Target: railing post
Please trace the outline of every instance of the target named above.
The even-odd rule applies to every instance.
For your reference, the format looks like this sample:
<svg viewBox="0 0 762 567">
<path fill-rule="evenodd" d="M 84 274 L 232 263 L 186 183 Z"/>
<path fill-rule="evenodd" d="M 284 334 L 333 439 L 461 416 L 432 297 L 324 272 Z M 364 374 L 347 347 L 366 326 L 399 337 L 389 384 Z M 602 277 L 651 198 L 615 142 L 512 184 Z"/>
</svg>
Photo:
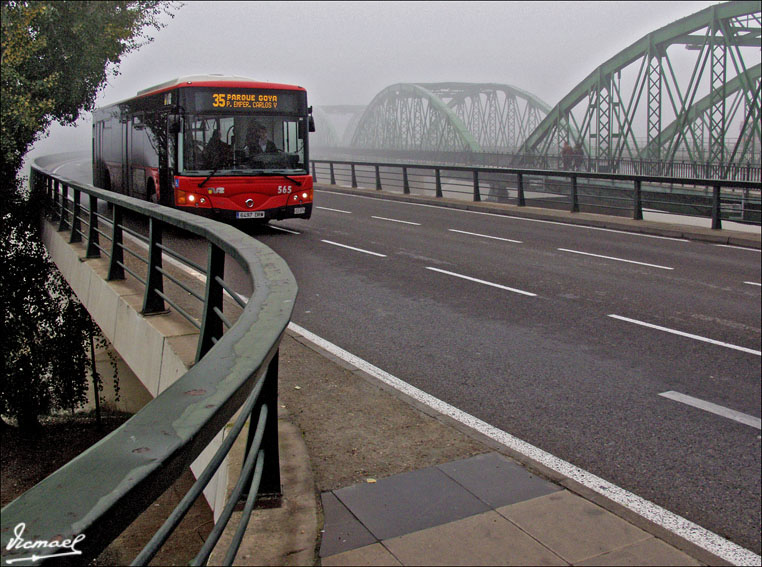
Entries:
<svg viewBox="0 0 762 567">
<path fill-rule="evenodd" d="M 474 169 L 473 172 L 473 202 L 480 202 L 481 200 L 479 188 L 479 183 L 478 170 Z"/>
<path fill-rule="evenodd" d="M 215 308 L 221 312 L 223 307 L 223 289 L 217 280 L 224 278 L 224 251 L 210 242 L 208 246 L 207 272 L 206 279 L 206 289 L 199 341 L 196 357 L 196 361 L 200 360 L 212 347 L 217 339 L 223 335 L 223 322 L 215 312 Z M 274 405 L 273 409 L 278 408 Z"/>
<path fill-rule="evenodd" d="M 122 220 L 122 211 L 121 207 L 115 204 L 113 207 L 112 226 L 112 238 L 111 255 L 108 275 L 107 280 L 120 280 L 125 279 L 123 264 L 124 264 Z"/>
<path fill-rule="evenodd" d="M 356 174 L 355 164 L 353 162 L 351 165 L 351 184 L 352 188 L 356 188 L 358 187 L 357 183 Z"/>
<path fill-rule="evenodd" d="M 441 171 L 438 167 L 436 170 L 435 168 L 436 186 L 435 190 L 436 192 L 436 196 L 437 198 L 441 198 L 443 197 L 441 180 Z"/>
<path fill-rule="evenodd" d="M 577 176 L 572 174 L 571 179 L 571 190 L 570 194 L 571 202 L 571 212 L 579 212 L 579 208 L 577 186 Z"/>
<path fill-rule="evenodd" d="M 714 185 L 713 188 L 712 215 L 712 224 L 711 228 L 718 230 L 722 228 L 721 215 L 721 206 L 720 185 Z"/>
<path fill-rule="evenodd" d="M 151 217 L 149 223 L 149 243 L 148 268 L 142 308 L 141 314 L 149 314 L 166 313 L 167 311 L 161 294 L 163 294 L 162 253 L 160 246 L 162 243 L 163 223 Z"/>
<path fill-rule="evenodd" d="M 408 175 L 407 171 L 407 167 L 403 166 L 403 193 L 406 194 L 410 194 L 410 189 Z"/>
<path fill-rule="evenodd" d="M 68 187 L 65 183 L 61 183 L 61 192 L 60 196 L 61 200 L 60 214 L 58 230 L 59 232 L 64 230 L 68 228 L 68 220 L 67 222 L 68 212 L 67 206 L 68 198 Z"/>
<path fill-rule="evenodd" d="M 69 243 L 76 243 L 81 242 L 81 224 L 80 213 L 81 209 L 80 204 L 80 191 L 73 187 L 73 207 L 71 229 Z"/>
<path fill-rule="evenodd" d="M 330 162 L 330 184 L 332 185 L 336 185 L 335 175 L 334 170 L 334 166 L 333 162 Z"/>
<path fill-rule="evenodd" d="M 526 206 L 523 182 L 523 174 L 519 173 L 517 175 L 517 188 L 518 206 Z"/>
<path fill-rule="evenodd" d="M 265 459 L 258 494 L 258 500 L 266 500 L 267 507 L 279 507 L 282 490 L 279 463 L 277 408 L 278 384 L 278 367 L 279 351 L 277 351 L 267 368 L 264 384 L 252 412 L 249 424 L 244 463 L 248 454 L 255 434 L 256 422 L 262 406 L 266 405 L 268 409 L 264 432 L 259 449 L 264 451 Z"/>
<path fill-rule="evenodd" d="M 98 247 L 99 243 L 98 221 L 97 210 L 97 198 L 91 194 L 89 197 L 89 220 L 88 241 L 86 253 L 86 258 L 96 258 L 100 257 L 100 251 Z"/>
<path fill-rule="evenodd" d="M 376 190 L 382 190 L 381 180 L 379 166 L 377 165 L 375 166 L 376 186 Z"/>
<path fill-rule="evenodd" d="M 52 221 L 60 220 L 59 199 L 59 180 L 53 180 L 52 199 Z"/>
<path fill-rule="evenodd" d="M 641 180 L 637 179 L 634 182 L 633 207 L 633 220 L 643 220 L 642 204 L 641 189 Z"/>
</svg>

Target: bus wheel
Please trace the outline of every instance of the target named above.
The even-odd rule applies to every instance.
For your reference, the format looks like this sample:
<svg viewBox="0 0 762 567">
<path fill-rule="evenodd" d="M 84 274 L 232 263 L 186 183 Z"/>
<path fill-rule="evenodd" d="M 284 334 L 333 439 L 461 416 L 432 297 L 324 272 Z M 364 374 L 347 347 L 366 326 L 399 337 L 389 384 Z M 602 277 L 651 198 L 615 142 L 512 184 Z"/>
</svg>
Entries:
<svg viewBox="0 0 762 567">
<path fill-rule="evenodd" d="M 153 203 L 157 203 L 158 201 L 155 186 L 153 179 L 149 179 L 147 182 L 146 200 L 147 200 Z"/>
</svg>

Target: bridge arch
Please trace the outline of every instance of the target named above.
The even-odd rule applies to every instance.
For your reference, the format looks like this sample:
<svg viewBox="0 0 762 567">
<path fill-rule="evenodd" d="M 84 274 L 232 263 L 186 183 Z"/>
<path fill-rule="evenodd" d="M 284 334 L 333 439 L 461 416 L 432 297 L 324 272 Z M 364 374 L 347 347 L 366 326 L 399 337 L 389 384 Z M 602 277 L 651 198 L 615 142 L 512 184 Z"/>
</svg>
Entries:
<svg viewBox="0 0 762 567">
<path fill-rule="evenodd" d="M 523 144 L 514 162 L 526 165 L 534 165 L 551 155 L 557 155 L 564 142 L 581 142 L 588 157 L 612 161 L 622 158 L 659 160 L 694 159 L 714 163 L 749 160 L 760 147 L 760 97 L 758 83 L 748 71 L 760 59 L 760 3 L 755 1 L 739 1 L 715 5 L 679 20 L 648 34 L 595 69 L 554 107 Z M 752 142 L 736 143 L 731 140 L 735 137 Z M 737 112 L 741 101 L 745 107 L 743 112 Z"/>
<path fill-rule="evenodd" d="M 454 111 L 437 96 L 419 84 L 399 83 L 386 88 L 376 95 L 362 115 L 352 137 L 352 147 L 366 149 L 444 151 L 464 151 L 476 152 L 481 151 L 481 146 Z"/>
<path fill-rule="evenodd" d="M 515 152 L 540 123 L 551 109 L 549 105 L 530 92 L 511 85 L 492 83 L 425 83 L 419 84 L 437 96 L 454 111 L 475 138 L 483 150 L 499 152 Z"/>
</svg>

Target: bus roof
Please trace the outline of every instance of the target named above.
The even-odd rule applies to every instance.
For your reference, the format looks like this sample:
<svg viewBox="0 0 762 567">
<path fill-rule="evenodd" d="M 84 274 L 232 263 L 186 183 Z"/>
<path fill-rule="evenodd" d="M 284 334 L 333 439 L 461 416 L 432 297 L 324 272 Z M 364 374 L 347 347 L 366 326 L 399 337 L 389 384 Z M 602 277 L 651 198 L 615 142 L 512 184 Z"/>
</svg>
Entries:
<svg viewBox="0 0 762 567">
<path fill-rule="evenodd" d="M 284 90 L 305 90 L 303 87 L 292 85 L 257 81 L 249 78 L 235 75 L 211 74 L 206 75 L 196 75 L 180 77 L 171 80 L 136 92 L 138 97 L 157 93 L 178 87 L 187 86 L 209 86 L 233 88 L 266 88 Z"/>
</svg>

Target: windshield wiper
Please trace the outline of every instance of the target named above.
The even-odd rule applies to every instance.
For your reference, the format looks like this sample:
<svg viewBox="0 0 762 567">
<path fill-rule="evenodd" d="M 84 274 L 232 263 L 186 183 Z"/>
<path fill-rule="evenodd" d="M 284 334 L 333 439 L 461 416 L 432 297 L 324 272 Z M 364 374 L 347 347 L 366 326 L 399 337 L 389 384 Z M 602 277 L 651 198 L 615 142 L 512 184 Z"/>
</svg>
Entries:
<svg viewBox="0 0 762 567">
<path fill-rule="evenodd" d="M 209 181 L 210 178 L 219 170 L 220 166 L 218 164 L 211 172 L 202 182 L 198 184 L 198 187 L 203 187 L 204 184 Z"/>
</svg>

